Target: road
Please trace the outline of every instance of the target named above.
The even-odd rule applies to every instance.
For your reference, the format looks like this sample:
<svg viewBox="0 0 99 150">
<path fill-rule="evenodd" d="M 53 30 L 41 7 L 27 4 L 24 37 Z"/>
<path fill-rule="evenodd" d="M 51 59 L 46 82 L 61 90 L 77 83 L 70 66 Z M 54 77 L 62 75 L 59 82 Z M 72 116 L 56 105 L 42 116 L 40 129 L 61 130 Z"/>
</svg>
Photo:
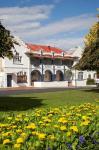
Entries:
<svg viewBox="0 0 99 150">
<path fill-rule="evenodd" d="M 37 88 L 32 87 L 28 88 L 10 88 L 2 89 L 4 88 L 0 89 L 0 96 L 4 96 L 15 95 L 23 94 L 36 93 L 52 92 L 61 91 L 69 90 L 78 89 L 84 89 L 87 87 L 70 87 L 56 88 Z"/>
</svg>

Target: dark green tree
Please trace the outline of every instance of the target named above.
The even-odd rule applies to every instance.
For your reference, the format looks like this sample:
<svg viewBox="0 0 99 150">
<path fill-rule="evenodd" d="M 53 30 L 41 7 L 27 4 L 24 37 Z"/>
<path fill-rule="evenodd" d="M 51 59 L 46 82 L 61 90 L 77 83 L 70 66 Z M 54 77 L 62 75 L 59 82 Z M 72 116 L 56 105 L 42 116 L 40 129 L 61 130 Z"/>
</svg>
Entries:
<svg viewBox="0 0 99 150">
<path fill-rule="evenodd" d="M 85 42 L 85 46 L 84 51 L 81 58 L 78 63 L 75 67 L 76 69 L 81 70 L 90 70 L 99 72 L 99 21 L 95 23 L 91 28 L 89 32 L 86 36 L 84 42 Z"/>
<path fill-rule="evenodd" d="M 1 23 L 0 21 L 0 57 L 5 58 L 3 57 L 8 57 L 10 60 L 13 56 L 12 48 L 14 47 L 14 43 L 17 44 L 17 43 L 14 39 L 14 38 L 10 33 L 10 31 L 5 28 Z"/>
</svg>

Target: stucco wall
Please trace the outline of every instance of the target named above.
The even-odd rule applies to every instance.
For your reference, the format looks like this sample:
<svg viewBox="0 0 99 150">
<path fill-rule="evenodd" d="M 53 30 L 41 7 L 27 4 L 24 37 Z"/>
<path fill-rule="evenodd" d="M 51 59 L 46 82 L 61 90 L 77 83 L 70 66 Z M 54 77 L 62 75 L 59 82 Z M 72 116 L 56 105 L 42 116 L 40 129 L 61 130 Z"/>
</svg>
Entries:
<svg viewBox="0 0 99 150">
<path fill-rule="evenodd" d="M 44 87 L 42 88 L 51 87 L 68 87 L 68 82 L 66 81 L 58 81 L 60 82 L 56 81 L 52 81 L 54 82 L 34 82 L 34 87 Z"/>
</svg>

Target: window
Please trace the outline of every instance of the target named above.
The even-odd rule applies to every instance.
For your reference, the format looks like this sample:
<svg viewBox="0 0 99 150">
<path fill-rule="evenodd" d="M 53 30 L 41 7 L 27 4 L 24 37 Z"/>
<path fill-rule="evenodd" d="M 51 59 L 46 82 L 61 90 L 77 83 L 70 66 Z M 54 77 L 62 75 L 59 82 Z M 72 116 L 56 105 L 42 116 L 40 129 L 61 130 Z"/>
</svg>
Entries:
<svg viewBox="0 0 99 150">
<path fill-rule="evenodd" d="M 83 80 L 83 72 L 78 72 L 78 79 L 79 81 Z"/>
<path fill-rule="evenodd" d="M 27 83 L 27 77 L 26 72 L 21 72 L 23 71 L 17 73 L 17 83 Z"/>
<path fill-rule="evenodd" d="M 96 73 L 94 73 L 93 76 L 93 78 L 96 78 Z"/>
<path fill-rule="evenodd" d="M 32 58 L 31 61 L 31 65 L 34 65 L 35 67 L 39 67 L 40 63 L 40 59 L 38 58 Z"/>
<path fill-rule="evenodd" d="M 96 77 L 97 75 L 97 79 L 99 79 L 99 73 L 97 73 Z"/>
<path fill-rule="evenodd" d="M 89 74 L 88 77 L 88 79 L 91 79 L 91 74 Z"/>
<path fill-rule="evenodd" d="M 22 56 L 19 56 L 19 53 L 17 51 L 13 57 L 13 63 L 16 64 L 20 64 L 22 60 Z"/>
</svg>

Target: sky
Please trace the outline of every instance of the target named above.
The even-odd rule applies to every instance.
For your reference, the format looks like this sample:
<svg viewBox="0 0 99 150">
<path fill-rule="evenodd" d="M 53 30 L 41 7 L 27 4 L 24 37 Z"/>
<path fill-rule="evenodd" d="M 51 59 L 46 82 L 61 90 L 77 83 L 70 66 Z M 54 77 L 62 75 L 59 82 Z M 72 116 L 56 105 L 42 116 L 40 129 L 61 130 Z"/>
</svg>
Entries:
<svg viewBox="0 0 99 150">
<path fill-rule="evenodd" d="M 96 18 L 97 13 L 98 13 L 96 9 L 99 8 L 99 0 L 0 0 L 0 19 L 2 23 L 6 28 L 10 30 L 12 35 L 20 37 L 24 42 L 29 43 L 47 45 L 53 46 L 61 48 L 65 50 L 67 50 L 73 47 L 82 46 L 83 48 L 84 44 L 84 38 L 85 36 L 88 32 L 91 26 L 97 21 L 97 16 Z"/>
</svg>

